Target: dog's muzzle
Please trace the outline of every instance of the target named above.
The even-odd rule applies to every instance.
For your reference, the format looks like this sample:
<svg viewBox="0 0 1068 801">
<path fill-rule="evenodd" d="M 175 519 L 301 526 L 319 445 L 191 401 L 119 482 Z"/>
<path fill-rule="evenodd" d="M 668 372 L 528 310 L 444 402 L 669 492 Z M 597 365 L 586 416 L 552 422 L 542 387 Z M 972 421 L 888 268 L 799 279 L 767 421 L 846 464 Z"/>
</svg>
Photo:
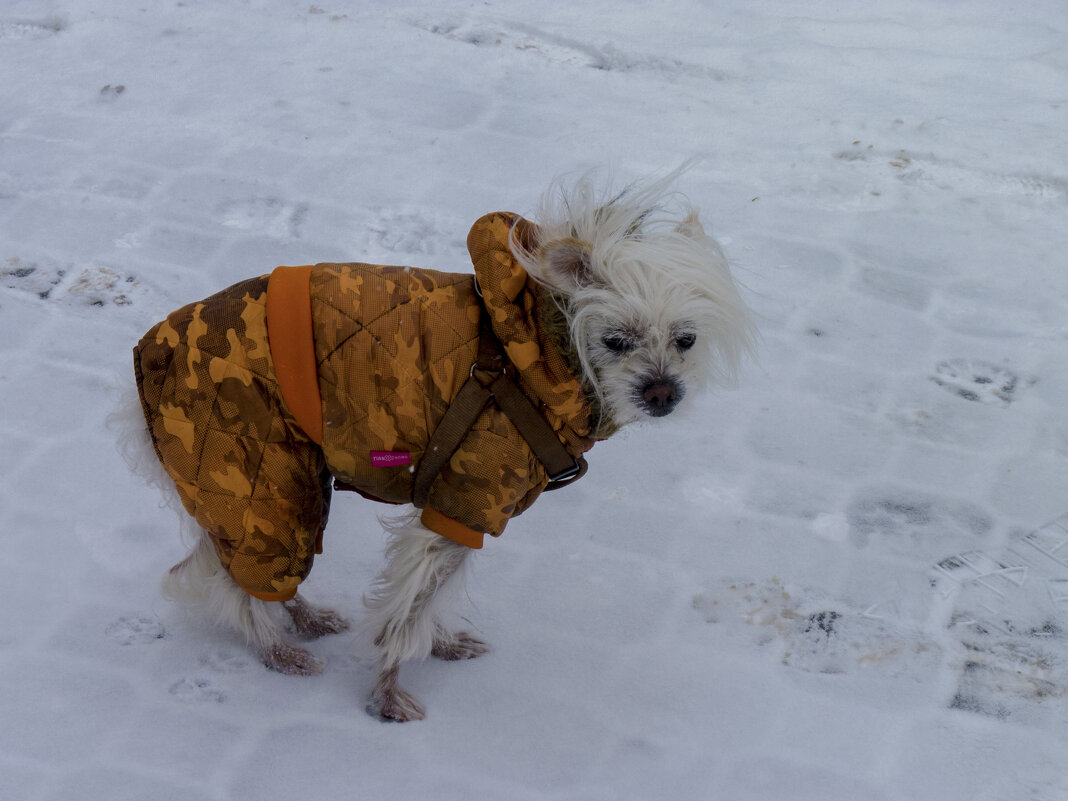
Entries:
<svg viewBox="0 0 1068 801">
<path fill-rule="evenodd" d="M 684 393 L 682 387 L 676 380 L 668 378 L 659 378 L 646 383 L 639 393 L 640 404 L 647 414 L 653 417 L 662 417 L 672 412 L 681 400 Z"/>
</svg>

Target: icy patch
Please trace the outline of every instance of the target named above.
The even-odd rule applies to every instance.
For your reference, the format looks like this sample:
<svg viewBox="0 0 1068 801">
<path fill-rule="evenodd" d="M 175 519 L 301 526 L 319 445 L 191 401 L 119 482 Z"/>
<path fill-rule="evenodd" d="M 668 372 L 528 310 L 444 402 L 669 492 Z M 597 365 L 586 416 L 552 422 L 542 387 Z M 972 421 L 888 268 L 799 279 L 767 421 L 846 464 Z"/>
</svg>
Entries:
<svg viewBox="0 0 1068 801">
<path fill-rule="evenodd" d="M 936 566 L 934 583 L 945 599 L 953 599 L 948 629 L 959 646 L 957 687 L 949 703 L 951 708 L 1030 724 L 1061 725 L 1068 719 L 1068 635 L 1065 630 L 1068 625 L 1068 514 L 1055 521 L 1012 542 L 1000 553 L 991 554 L 974 549 L 941 560 Z"/>
</svg>

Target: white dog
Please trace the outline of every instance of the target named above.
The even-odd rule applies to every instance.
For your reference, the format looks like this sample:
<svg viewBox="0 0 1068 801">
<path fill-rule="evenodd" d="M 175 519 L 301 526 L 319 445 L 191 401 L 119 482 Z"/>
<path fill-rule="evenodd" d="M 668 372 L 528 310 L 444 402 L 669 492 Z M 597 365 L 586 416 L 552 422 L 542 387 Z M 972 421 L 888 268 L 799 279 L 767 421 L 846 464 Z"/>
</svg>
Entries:
<svg viewBox="0 0 1068 801">
<path fill-rule="evenodd" d="M 546 420 L 575 464 L 585 466 L 580 453 L 626 424 L 670 414 L 694 388 L 731 379 L 751 341 L 752 325 L 719 246 L 704 233 L 695 211 L 668 190 L 678 172 L 661 180 L 631 187 L 613 196 L 600 193 L 588 176 L 569 188 L 557 185 L 547 194 L 534 225 L 513 216 L 495 216 L 494 224 L 509 220 L 504 249 L 490 255 L 507 270 L 500 285 L 488 286 L 477 260 L 489 257 L 471 245 L 479 279 L 472 302 L 526 304 L 515 317 L 533 326 L 524 342 L 497 328 L 505 364 L 496 373 L 468 355 L 456 384 L 469 375 L 486 387 L 495 376 L 508 376 Z M 410 720 L 424 717 L 422 705 L 397 685 L 401 663 L 430 655 L 449 660 L 475 657 L 487 651 L 484 643 L 467 633 L 446 630 L 435 602 L 486 532 L 499 534 L 504 521 L 456 524 L 465 532 L 478 532 L 478 542 L 450 533 L 457 517 L 445 496 L 445 483 L 464 493 L 465 468 L 461 457 L 430 467 L 421 504 L 429 507 L 389 523 L 387 563 L 365 600 L 380 665 L 369 708 L 386 719 Z M 164 593 L 174 599 L 205 604 L 217 619 L 244 634 L 269 668 L 296 675 L 321 672 L 322 662 L 288 640 L 277 610 L 284 609 L 297 632 L 310 638 L 343 630 L 348 624 L 334 612 L 313 607 L 292 589 L 305 573 L 272 584 L 290 594 L 288 600 L 238 583 L 241 546 L 219 534 L 203 486 L 195 486 L 167 456 L 166 437 L 173 433 L 191 452 L 194 435 L 184 412 L 159 420 L 153 404 L 142 390 L 142 409 L 148 417 L 156 454 L 136 464 L 139 472 L 156 475 L 161 487 L 178 487 L 178 504 L 197 518 L 199 534 L 194 550 L 164 577 Z M 341 400 L 322 398 L 327 417 L 321 447 L 302 435 L 322 420 L 305 425 L 280 385 L 286 403 L 274 403 L 282 426 L 322 476 L 360 487 L 361 477 L 344 452 L 331 455 L 332 426 L 348 412 Z M 548 484 L 563 483 L 533 442 L 523 469 L 502 467 L 476 477 L 482 488 L 500 474 L 501 490 L 504 517 L 515 516 Z M 507 430 L 522 448 L 537 437 L 524 431 L 492 385 L 490 402 L 457 449 L 458 454 L 488 429 Z M 547 358 L 548 349 L 557 375 L 553 398 L 567 397 L 572 411 L 562 412 L 527 382 L 528 361 Z M 375 477 L 390 469 L 381 465 L 436 449 L 425 444 L 376 451 Z M 472 277 L 432 274 L 438 284 L 454 280 L 464 293 Z M 389 501 L 388 493 L 365 483 L 362 493 Z M 177 335 L 170 329 L 150 341 L 171 346 Z M 561 364 L 575 388 L 558 382 Z M 321 365 L 319 384 L 329 393 L 335 385 L 324 382 Z M 405 484 L 406 501 L 420 493 Z M 428 455 L 403 470 L 411 475 Z M 524 482 L 518 495 L 510 489 L 515 481 Z M 157 456 L 164 462 L 165 474 L 159 476 Z M 149 438 L 139 436 L 147 453 Z"/>
</svg>

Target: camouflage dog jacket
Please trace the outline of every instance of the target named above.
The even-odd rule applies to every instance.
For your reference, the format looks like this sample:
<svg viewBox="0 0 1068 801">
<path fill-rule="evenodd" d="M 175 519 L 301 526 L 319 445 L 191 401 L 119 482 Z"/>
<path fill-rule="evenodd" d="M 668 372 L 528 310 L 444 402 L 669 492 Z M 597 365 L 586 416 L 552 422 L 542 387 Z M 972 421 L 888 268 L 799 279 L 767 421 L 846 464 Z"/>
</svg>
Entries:
<svg viewBox="0 0 1068 801">
<path fill-rule="evenodd" d="M 310 570 L 327 521 L 332 481 L 337 479 L 373 499 L 395 503 L 411 502 L 414 472 L 432 434 L 469 374 L 478 352 L 480 318 L 485 313 L 516 372 L 516 383 L 542 414 L 569 453 L 577 457 L 592 447 L 592 410 L 581 383 L 546 323 L 553 306 L 546 290 L 527 275 L 511 253 L 510 235 L 529 246 L 537 235 L 536 226 L 510 213 L 493 213 L 474 223 L 467 240 L 476 276 L 412 268 L 349 263 L 278 269 L 271 275 L 247 280 L 174 312 L 146 333 L 134 350 L 135 369 L 144 411 L 155 449 L 189 513 L 212 536 L 219 558 L 240 587 L 263 600 L 289 600 Z M 433 483 L 421 520 L 432 530 L 471 547 L 481 547 L 484 532 L 496 536 L 536 499 L 549 481 L 544 468 L 509 419 L 491 403 Z"/>
</svg>

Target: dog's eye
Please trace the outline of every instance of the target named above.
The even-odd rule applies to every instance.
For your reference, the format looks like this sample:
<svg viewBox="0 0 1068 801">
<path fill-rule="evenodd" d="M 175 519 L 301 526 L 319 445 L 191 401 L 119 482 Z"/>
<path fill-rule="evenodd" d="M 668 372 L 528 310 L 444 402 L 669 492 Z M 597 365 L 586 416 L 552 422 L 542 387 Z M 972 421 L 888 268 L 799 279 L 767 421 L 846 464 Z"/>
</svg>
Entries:
<svg viewBox="0 0 1068 801">
<path fill-rule="evenodd" d="M 681 351 L 686 351 L 693 347 L 696 341 L 696 334 L 688 332 L 678 335 L 675 340 L 676 347 Z"/>
<path fill-rule="evenodd" d="M 602 337 L 602 343 L 606 348 L 614 353 L 623 354 L 627 353 L 634 349 L 634 345 L 633 341 L 624 335 L 619 333 L 610 333 Z"/>
</svg>

